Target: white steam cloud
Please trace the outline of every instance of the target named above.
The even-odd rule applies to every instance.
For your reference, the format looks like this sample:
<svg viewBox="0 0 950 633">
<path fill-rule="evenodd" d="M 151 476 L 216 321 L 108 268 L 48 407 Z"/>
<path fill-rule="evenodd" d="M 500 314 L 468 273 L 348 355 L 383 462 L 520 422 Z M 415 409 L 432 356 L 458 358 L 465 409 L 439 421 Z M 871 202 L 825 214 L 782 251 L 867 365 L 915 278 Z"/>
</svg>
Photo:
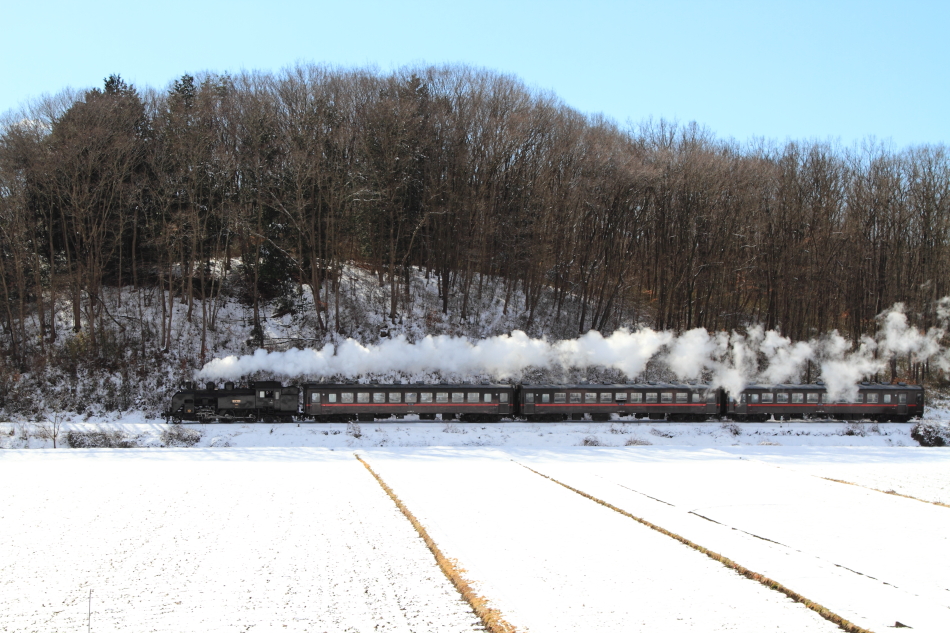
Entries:
<svg viewBox="0 0 950 633">
<path fill-rule="evenodd" d="M 832 398 L 852 396 L 861 378 L 885 371 L 891 358 L 911 356 L 917 363 L 932 359 L 940 369 L 950 370 L 950 351 L 941 344 L 945 334 L 944 326 L 924 331 L 909 325 L 903 304 L 898 304 L 878 317 L 881 327 L 875 338 L 865 336 L 855 345 L 835 331 L 817 339 L 795 342 L 777 332 L 754 325 L 744 334 L 693 329 L 678 335 L 646 329 L 631 331 L 623 328 L 606 337 L 593 330 L 575 339 L 552 342 L 531 338 L 521 331 L 474 341 L 463 337 L 429 336 L 413 344 L 400 336 L 369 346 L 348 339 L 338 346 L 329 343 L 321 349 L 291 350 L 276 353 L 258 349 L 254 354 L 213 359 L 196 376 L 200 379 L 236 379 L 263 371 L 289 377 L 312 376 L 360 376 L 392 373 L 410 375 L 429 371 L 449 375 L 488 375 L 497 379 L 520 378 L 528 368 L 553 369 L 599 367 L 615 369 L 632 378 L 640 376 L 654 357 L 680 380 L 706 379 L 735 395 L 750 383 L 774 384 L 798 379 L 810 360 L 820 369 L 814 377 L 824 381 Z M 938 316 L 943 324 L 950 320 L 950 297 L 938 303 Z"/>
</svg>

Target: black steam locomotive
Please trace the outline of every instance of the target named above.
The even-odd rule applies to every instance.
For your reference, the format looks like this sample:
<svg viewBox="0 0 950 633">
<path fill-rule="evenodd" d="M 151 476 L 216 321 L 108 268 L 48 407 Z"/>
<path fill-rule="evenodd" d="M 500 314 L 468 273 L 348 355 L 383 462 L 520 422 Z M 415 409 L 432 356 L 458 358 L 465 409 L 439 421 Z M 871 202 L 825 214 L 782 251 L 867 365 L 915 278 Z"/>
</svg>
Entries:
<svg viewBox="0 0 950 633">
<path fill-rule="evenodd" d="M 229 381 L 221 388 L 210 382 L 202 389 L 192 383 L 174 394 L 165 421 L 176 423 L 184 421 L 209 422 L 368 421 L 417 415 L 420 420 L 496 421 L 504 419 L 535 421 L 591 420 L 606 421 L 615 415 L 627 418 L 678 421 L 700 421 L 718 419 L 753 421 L 804 419 L 868 420 L 905 422 L 924 413 L 924 387 L 906 384 L 860 383 L 854 398 L 830 400 L 823 382 L 808 384 L 749 385 L 735 398 L 716 386 L 692 383 L 577 384 L 421 383 L 312 383 L 286 387 L 275 381 L 257 381 L 239 387 Z"/>
</svg>

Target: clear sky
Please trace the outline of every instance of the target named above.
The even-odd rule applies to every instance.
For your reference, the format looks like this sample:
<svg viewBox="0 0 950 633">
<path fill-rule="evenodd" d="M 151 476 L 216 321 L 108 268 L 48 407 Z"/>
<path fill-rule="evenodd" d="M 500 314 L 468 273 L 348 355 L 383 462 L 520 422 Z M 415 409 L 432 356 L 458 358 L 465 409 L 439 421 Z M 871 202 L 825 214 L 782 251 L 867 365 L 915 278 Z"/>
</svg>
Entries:
<svg viewBox="0 0 950 633">
<path fill-rule="evenodd" d="M 701 123 L 719 136 L 744 141 L 757 137 L 779 140 L 838 139 L 847 145 L 872 136 L 899 146 L 950 141 L 950 1 L 805 1 L 589 0 L 585 2 L 538 1 L 366 0 L 273 0 L 269 2 L 182 0 L 156 2 L 8 0 L 0 14 L 0 112 L 17 106 L 30 98 L 64 89 L 100 86 L 104 77 L 115 72 L 138 86 L 164 87 L 181 74 L 203 71 L 276 70 L 299 61 L 345 66 L 373 65 L 385 71 L 408 64 L 465 63 L 514 74 L 532 86 L 553 91 L 570 105 L 584 112 L 601 112 L 623 124 L 651 117 Z"/>
</svg>

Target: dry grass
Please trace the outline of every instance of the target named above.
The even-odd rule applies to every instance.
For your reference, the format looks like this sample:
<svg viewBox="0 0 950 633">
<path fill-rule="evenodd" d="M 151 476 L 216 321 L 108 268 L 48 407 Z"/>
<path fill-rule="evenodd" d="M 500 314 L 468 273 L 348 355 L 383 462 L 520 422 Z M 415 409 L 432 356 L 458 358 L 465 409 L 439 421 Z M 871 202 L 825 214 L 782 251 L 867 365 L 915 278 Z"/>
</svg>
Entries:
<svg viewBox="0 0 950 633">
<path fill-rule="evenodd" d="M 639 517 L 633 515 L 622 509 L 533 469 L 523 464 L 519 464 L 528 470 L 582 496 L 629 518 L 641 524 L 676 540 L 686 545 L 746 577 L 762 584 L 769 588 L 780 592 L 810 609 L 848 633 L 872 633 L 822 606 L 808 599 L 774 580 L 750 570 L 718 553 L 710 550 L 668 530 Z"/>
<path fill-rule="evenodd" d="M 485 628 L 492 633 L 517 633 L 517 629 L 504 619 L 498 610 L 488 606 L 488 600 L 476 593 L 462 575 L 464 570 L 459 567 L 456 560 L 447 558 L 441 551 L 429 535 L 424 527 L 413 515 L 393 491 L 371 467 L 365 460 L 356 454 L 357 459 L 361 462 L 408 520 L 423 540 L 435 558 L 440 568 L 481 620 Z"/>
<path fill-rule="evenodd" d="M 929 501 L 908 495 L 902 494 L 892 490 L 883 491 L 878 489 L 860 485 L 853 482 L 825 477 L 819 477 L 822 479 L 833 482 L 843 484 L 850 485 L 882 493 L 914 500 L 946 508 L 950 508 L 950 505 L 935 501 Z"/>
</svg>

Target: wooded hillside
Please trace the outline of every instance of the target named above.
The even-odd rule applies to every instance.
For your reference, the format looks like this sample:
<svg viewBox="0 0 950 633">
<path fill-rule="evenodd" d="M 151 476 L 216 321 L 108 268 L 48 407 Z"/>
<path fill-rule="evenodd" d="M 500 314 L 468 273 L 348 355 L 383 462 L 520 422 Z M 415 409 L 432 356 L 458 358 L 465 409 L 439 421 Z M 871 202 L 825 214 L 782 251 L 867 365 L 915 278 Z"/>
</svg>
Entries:
<svg viewBox="0 0 950 633">
<path fill-rule="evenodd" d="M 576 332 L 641 324 L 663 329 L 734 329 L 756 321 L 798 339 L 836 328 L 853 335 L 876 330 L 874 316 L 902 300 L 921 327 L 935 323 L 936 300 L 950 293 L 950 162 L 944 145 L 895 149 L 872 142 L 850 149 L 822 142 L 736 144 L 696 126 L 653 121 L 628 127 L 577 112 L 553 95 L 530 89 L 511 76 L 469 67 L 416 67 L 392 73 L 299 66 L 277 74 L 183 76 L 167 90 L 136 89 L 114 75 L 99 89 L 44 98 L 6 115 L 0 139 L 0 320 L 7 357 L 20 364 L 56 338 L 55 305 L 69 304 L 90 354 L 101 356 L 111 317 L 103 300 L 104 287 L 160 287 L 196 306 L 203 333 L 212 317 L 201 299 L 220 291 L 220 267 L 240 258 L 241 296 L 251 307 L 260 337 L 260 305 L 308 285 L 316 296 L 318 328 L 325 332 L 340 327 L 332 299 L 343 264 L 354 262 L 372 269 L 389 294 L 389 316 L 396 320 L 407 307 L 412 266 L 439 279 L 444 311 L 455 296 L 463 319 L 476 285 L 487 276 L 503 278 L 507 291 L 526 295 L 524 322 L 531 325 L 542 293 L 554 292 L 557 318 L 566 300 L 580 308 L 563 314 Z M 163 322 L 160 346 L 168 347 L 173 328 Z M 28 321 L 39 323 L 40 337 L 30 336 Z"/>
</svg>

